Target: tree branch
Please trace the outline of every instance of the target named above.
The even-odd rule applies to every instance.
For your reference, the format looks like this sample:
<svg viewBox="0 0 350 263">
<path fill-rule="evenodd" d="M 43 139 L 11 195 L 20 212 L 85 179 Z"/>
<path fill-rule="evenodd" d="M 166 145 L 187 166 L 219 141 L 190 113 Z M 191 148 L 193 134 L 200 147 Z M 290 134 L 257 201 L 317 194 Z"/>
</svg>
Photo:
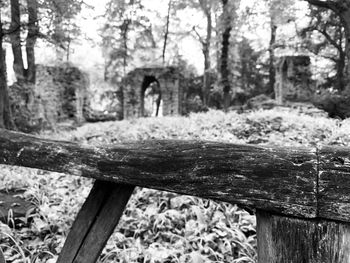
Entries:
<svg viewBox="0 0 350 263">
<path fill-rule="evenodd" d="M 341 44 L 340 46 L 331 36 L 330 36 L 326 30 L 327 29 L 317 29 L 317 31 L 321 33 L 327 40 L 330 44 L 334 46 L 338 51 L 342 50 Z"/>
<path fill-rule="evenodd" d="M 315 6 L 332 10 L 337 13 L 341 12 L 340 11 L 340 7 L 336 2 L 330 1 L 312 0 L 304 0 L 306 1 L 310 4 Z"/>
<path fill-rule="evenodd" d="M 314 0 L 306 0 L 308 3 L 316 6 L 324 8 L 331 9 L 332 3 L 328 1 Z"/>
<path fill-rule="evenodd" d="M 203 46 L 207 44 L 205 42 L 196 29 L 195 25 L 194 27 L 193 25 L 192 31 L 194 31 L 198 38 L 198 39 Z"/>
</svg>

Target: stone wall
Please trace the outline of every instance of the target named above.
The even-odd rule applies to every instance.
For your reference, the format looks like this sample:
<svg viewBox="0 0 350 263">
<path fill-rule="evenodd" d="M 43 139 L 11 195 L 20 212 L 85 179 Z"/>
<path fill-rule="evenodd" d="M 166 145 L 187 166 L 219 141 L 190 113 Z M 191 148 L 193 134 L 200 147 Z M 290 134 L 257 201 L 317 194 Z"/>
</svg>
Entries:
<svg viewBox="0 0 350 263">
<path fill-rule="evenodd" d="M 310 101 L 311 98 L 314 92 L 311 83 L 310 57 L 306 56 L 287 56 L 279 58 L 276 66 L 275 98 L 278 104 L 282 104 L 287 101 L 300 102 Z"/>
<path fill-rule="evenodd" d="M 74 66 L 67 65 L 58 67 L 37 65 L 36 72 L 36 85 L 24 84 L 20 84 L 16 83 L 9 89 L 12 103 L 12 109 L 17 119 L 17 124 L 22 131 L 30 131 L 31 127 L 34 129 L 47 128 L 54 128 L 58 122 L 66 120 L 73 120 L 79 123 L 84 121 L 83 111 L 87 103 L 87 91 L 89 83 L 87 75 Z"/>
<path fill-rule="evenodd" d="M 40 123 L 38 122 L 38 118 L 34 113 L 33 109 L 40 103 L 35 99 L 33 85 L 23 84 L 19 85 L 18 83 L 15 83 L 9 87 L 9 94 L 11 111 L 13 120 L 16 126 L 20 131 L 25 132 L 30 132 L 34 130 L 39 129 Z"/>
<path fill-rule="evenodd" d="M 69 66 L 53 67 L 38 65 L 37 67 L 36 84 L 34 90 L 36 96 L 41 99 L 43 108 L 46 118 L 51 122 L 56 122 L 68 119 L 73 119 L 79 123 L 84 120 L 83 113 L 84 104 L 86 104 L 87 97 L 88 79 L 87 75 L 74 66 Z"/>
<path fill-rule="evenodd" d="M 163 116 L 170 115 L 178 115 L 182 114 L 182 103 L 183 91 L 180 82 L 180 75 L 176 68 L 170 67 L 166 67 L 164 68 L 138 68 L 130 72 L 122 81 L 123 99 L 123 117 L 126 119 L 145 116 L 144 103 L 144 97 L 146 88 L 153 82 L 157 82 L 159 86 L 160 90 L 162 103 L 161 104 Z"/>
</svg>

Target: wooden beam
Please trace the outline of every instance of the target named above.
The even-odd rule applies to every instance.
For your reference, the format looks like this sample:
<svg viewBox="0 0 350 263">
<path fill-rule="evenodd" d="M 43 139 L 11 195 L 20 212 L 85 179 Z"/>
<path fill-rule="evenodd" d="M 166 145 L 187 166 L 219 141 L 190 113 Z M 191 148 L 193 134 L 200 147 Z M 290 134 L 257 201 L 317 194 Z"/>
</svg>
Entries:
<svg viewBox="0 0 350 263">
<path fill-rule="evenodd" d="M 9 131 L 0 130 L 0 163 L 30 167 L 82 176 L 162 190 L 169 191 L 229 202 L 284 214 L 310 218 L 317 216 L 316 186 L 317 176 L 317 158 L 315 149 L 301 148 L 278 148 L 211 142 L 189 141 L 151 141 L 121 144 L 108 147 L 95 147 L 83 146 L 73 143 L 39 139 L 35 137 Z"/>
<path fill-rule="evenodd" d="M 346 263 L 350 262 L 350 224 L 316 219 L 300 219 L 270 214 L 262 211 L 257 211 L 257 231 L 258 253 L 258 263 L 304 262 L 305 263 L 316 263 L 327 262 Z"/>
<path fill-rule="evenodd" d="M 318 192 L 319 214 L 326 218 L 330 218 L 338 220 L 350 222 L 350 150 L 342 147 L 323 147 L 319 152 L 319 173 Z"/>
<path fill-rule="evenodd" d="M 81 146 L 75 143 L 48 140 L 0 129 L 0 163 L 41 169 L 121 183 L 191 195 L 238 204 L 276 213 L 306 218 L 322 218 L 350 222 L 350 199 L 348 194 L 350 187 L 350 150 L 343 147 L 324 147 L 319 150 L 312 148 L 295 148 L 259 146 L 197 141 L 147 141 L 112 145 L 104 147 Z"/>
</svg>

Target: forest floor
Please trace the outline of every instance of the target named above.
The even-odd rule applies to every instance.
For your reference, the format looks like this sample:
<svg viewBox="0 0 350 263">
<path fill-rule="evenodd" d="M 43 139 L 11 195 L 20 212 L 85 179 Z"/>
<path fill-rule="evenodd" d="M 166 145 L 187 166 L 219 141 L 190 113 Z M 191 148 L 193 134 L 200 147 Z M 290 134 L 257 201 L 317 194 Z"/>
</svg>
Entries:
<svg viewBox="0 0 350 263">
<path fill-rule="evenodd" d="M 202 263 L 207 262 L 256 262 L 256 254 L 255 217 L 234 205 L 206 200 L 189 196 L 182 196 L 171 193 L 137 188 L 129 202 L 115 233 L 109 241 L 100 258 L 100 262 L 182 262 Z M 66 129 L 54 133 L 47 132 L 39 135 L 50 139 L 69 140 L 84 144 L 101 145 L 135 140 L 154 139 L 189 139 L 218 141 L 245 144 L 266 144 L 279 146 L 350 145 L 350 120 L 331 119 L 321 114 L 305 114 L 298 109 L 280 108 L 271 110 L 263 110 L 239 114 L 232 112 L 226 114 L 220 111 L 210 111 L 206 113 L 192 114 L 188 117 L 139 118 L 134 120 L 87 124 L 72 130 Z M 24 197 L 35 205 L 35 209 L 28 212 L 26 217 L 20 218 L 24 225 L 17 229 L 13 229 L 0 222 L 0 247 L 4 252 L 7 262 L 55 262 L 75 216 L 89 192 L 93 180 L 32 169 L 4 166 L 0 166 L 0 189 L 24 189 Z"/>
</svg>

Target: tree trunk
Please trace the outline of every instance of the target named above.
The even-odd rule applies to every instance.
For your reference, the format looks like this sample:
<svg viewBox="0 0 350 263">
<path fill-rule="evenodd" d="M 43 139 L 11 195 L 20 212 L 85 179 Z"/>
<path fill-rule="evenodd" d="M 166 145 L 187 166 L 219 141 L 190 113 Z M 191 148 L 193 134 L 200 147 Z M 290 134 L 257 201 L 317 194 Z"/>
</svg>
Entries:
<svg viewBox="0 0 350 263">
<path fill-rule="evenodd" d="M 70 36 L 68 36 L 67 47 L 66 57 L 66 61 L 68 64 L 70 60 L 71 46 L 71 40 Z"/>
<path fill-rule="evenodd" d="M 10 37 L 12 48 L 14 58 L 13 67 L 16 77 L 18 82 L 23 82 L 25 79 L 23 58 L 22 55 L 21 43 L 20 30 L 20 11 L 19 0 L 11 0 L 11 18 L 10 33 Z"/>
<path fill-rule="evenodd" d="M 345 88 L 346 80 L 344 75 L 346 58 L 346 54 L 341 50 L 339 50 L 339 57 L 337 65 L 337 73 L 336 75 L 337 87 L 339 91 L 343 91 Z"/>
<path fill-rule="evenodd" d="M 121 27 L 121 32 L 123 43 L 123 64 L 123 77 L 126 76 L 126 72 L 128 61 L 128 35 L 131 23 L 131 20 L 129 19 L 125 19 Z"/>
<path fill-rule="evenodd" d="M 210 66 L 211 68 L 210 51 L 211 40 L 212 30 L 212 22 L 211 11 L 206 9 L 205 13 L 207 20 L 207 30 L 206 39 L 204 43 L 203 44 L 204 66 L 203 85 L 203 103 L 206 107 L 208 105 L 208 101 L 210 89 Z"/>
<path fill-rule="evenodd" d="M 204 66 L 203 85 L 202 89 L 203 97 L 203 103 L 204 105 L 208 105 L 208 101 L 210 88 L 210 64 L 211 66 L 209 55 L 209 51 L 206 47 L 204 50 L 203 48 L 204 62 Z"/>
<path fill-rule="evenodd" d="M 58 13 L 55 16 L 53 23 L 54 29 L 55 45 L 56 59 L 58 63 L 63 63 L 65 58 L 64 36 L 63 24 L 63 20 L 62 15 L 60 15 L 59 7 L 57 7 L 57 10 L 54 10 Z"/>
<path fill-rule="evenodd" d="M 230 42 L 229 42 L 231 30 L 232 30 L 231 21 L 231 14 L 230 16 L 231 11 L 228 6 L 228 0 L 222 0 L 223 10 L 222 18 L 223 28 L 222 38 L 221 55 L 221 62 L 220 71 L 221 81 L 220 81 L 223 88 L 224 106 L 224 111 L 227 112 L 231 101 L 229 92 L 230 92 L 229 70 L 228 66 L 229 52 L 229 46 Z"/>
<path fill-rule="evenodd" d="M 342 23 L 345 29 L 345 34 L 346 42 L 345 53 L 347 60 L 346 75 L 344 79 L 346 84 L 345 86 L 345 90 L 350 93 L 350 6 L 349 7 L 349 8 L 341 13 L 340 16 Z M 347 2 L 349 2 L 349 6 L 350 5 L 350 1 Z"/>
<path fill-rule="evenodd" d="M 26 42 L 27 64 L 28 62 L 27 77 L 27 81 L 30 83 L 35 84 L 35 77 L 36 73 L 35 64 L 35 56 L 34 47 L 36 42 L 38 31 L 38 25 L 37 8 L 37 4 L 36 0 L 27 0 L 28 12 L 28 33 Z"/>
<path fill-rule="evenodd" d="M 0 15 L 0 128 L 13 129 L 14 129 L 14 125 L 11 114 L 10 107 L 8 91 L 7 82 L 6 66 L 5 53 L 2 47 L 3 39 L 3 34 L 1 18 L 1 13 Z"/>
<path fill-rule="evenodd" d="M 274 95 L 275 75 L 276 75 L 275 68 L 275 55 L 274 48 L 276 41 L 276 36 L 277 26 L 275 25 L 274 18 L 271 17 L 270 24 L 271 36 L 270 34 L 269 53 L 269 87 L 268 94 L 270 94 Z"/>
<path fill-rule="evenodd" d="M 164 36 L 164 40 L 162 54 L 162 62 L 164 65 L 165 61 L 165 56 L 167 43 L 169 32 L 170 16 L 171 9 L 172 5 L 172 0 L 169 0 L 168 7 L 168 11 L 166 21 L 165 32 Z"/>
<path fill-rule="evenodd" d="M 3 36 L 1 34 L 0 39 L 0 45 L 1 43 L 0 50 L 0 128 L 5 128 L 5 102 L 7 95 L 6 97 L 7 85 L 6 77 L 5 56 L 4 51 L 2 47 L 2 40 Z M 1 29 L 0 29 L 1 31 L 3 30 Z"/>
</svg>

